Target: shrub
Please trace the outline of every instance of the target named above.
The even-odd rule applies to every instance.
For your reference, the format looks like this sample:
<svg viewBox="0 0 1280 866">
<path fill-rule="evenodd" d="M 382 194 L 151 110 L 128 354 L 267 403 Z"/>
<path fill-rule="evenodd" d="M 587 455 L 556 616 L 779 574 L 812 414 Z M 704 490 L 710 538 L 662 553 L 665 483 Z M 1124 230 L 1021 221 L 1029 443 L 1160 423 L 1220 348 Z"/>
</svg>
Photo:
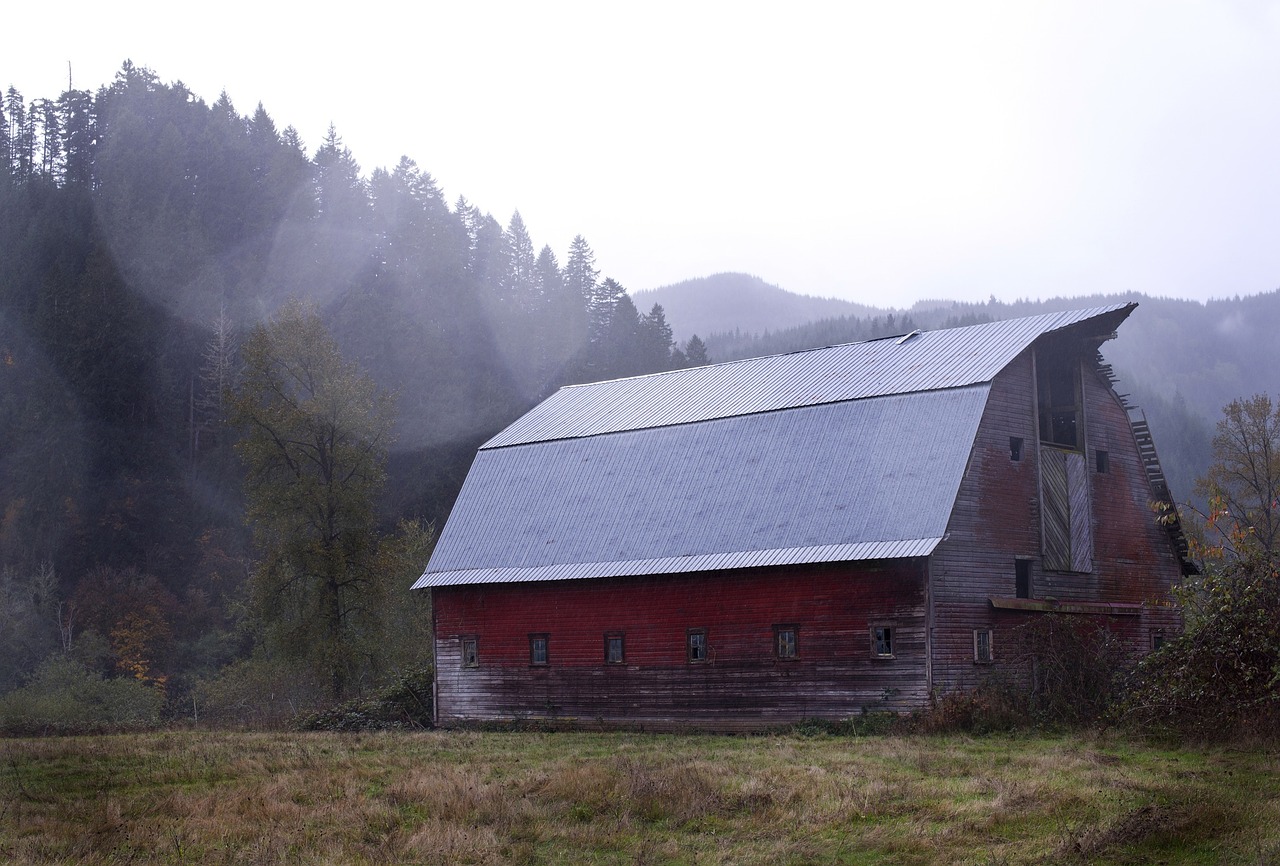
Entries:
<svg viewBox="0 0 1280 866">
<path fill-rule="evenodd" d="M 1018 628 L 1014 636 L 1015 652 L 1028 664 L 1031 676 L 1027 696 L 1027 712 L 1038 724 L 1074 727 L 1092 724 L 1102 719 L 1119 693 L 1129 664 L 1122 642 L 1104 623 L 1092 619 L 1051 614 L 1036 617 Z"/>
<path fill-rule="evenodd" d="M 973 689 L 957 691 L 934 697 L 928 709 L 912 715 L 909 726 L 914 730 L 926 733 L 949 733 L 956 732 L 979 733 L 1005 732 L 1027 727 L 1032 723 L 1026 690 L 1014 685 L 1004 678 L 992 676 Z"/>
<path fill-rule="evenodd" d="M 164 696 L 155 688 L 133 679 L 105 679 L 70 657 L 55 654 L 40 665 L 27 685 L 0 697 L 0 731 L 12 735 L 32 735 L 127 731 L 153 727 L 158 724 Z"/>
<path fill-rule="evenodd" d="M 192 690 L 199 721 L 221 725 L 266 728 L 284 728 L 301 713 L 313 711 L 322 704 L 325 686 L 301 669 L 259 656 L 255 656 L 232 663 L 212 678 L 199 681 Z"/>
<path fill-rule="evenodd" d="M 1189 622 L 1187 632 L 1171 640 L 1139 665 L 1129 681 L 1127 694 L 1116 710 L 1119 718 L 1144 732 L 1206 740 L 1280 736 L 1280 572 L 1263 558 L 1229 563 L 1208 574 L 1183 594 Z"/>
<path fill-rule="evenodd" d="M 405 672 L 393 683 L 373 697 L 347 701 L 328 709 L 302 716 L 295 725 L 302 730 L 352 731 L 415 728 L 430 728 L 433 723 L 432 697 L 433 693 L 433 671 L 428 667 Z"/>
<path fill-rule="evenodd" d="M 1081 617 L 1049 614 L 1032 618 L 1012 632 L 1008 655 L 1014 667 L 1021 669 L 1021 675 L 989 674 L 976 687 L 936 696 L 928 709 L 912 717 L 913 728 L 928 732 L 954 732 L 985 733 L 1035 727 L 1082 727 L 1102 721 L 1119 692 L 1127 670 L 1127 659 L 1121 640 L 1102 623 Z"/>
</svg>

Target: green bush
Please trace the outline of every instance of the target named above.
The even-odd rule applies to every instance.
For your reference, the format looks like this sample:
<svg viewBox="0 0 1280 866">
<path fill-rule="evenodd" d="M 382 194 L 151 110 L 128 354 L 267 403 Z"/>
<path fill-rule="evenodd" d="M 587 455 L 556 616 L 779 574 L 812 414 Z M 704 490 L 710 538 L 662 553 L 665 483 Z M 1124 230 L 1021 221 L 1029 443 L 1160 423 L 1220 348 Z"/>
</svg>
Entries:
<svg viewBox="0 0 1280 866">
<path fill-rule="evenodd" d="M 1244 737 L 1280 738 L 1280 572 L 1263 558 L 1230 563 L 1208 574 L 1185 592 L 1184 605 L 1188 612 L 1188 629 L 1142 662 L 1129 680 L 1127 694 L 1117 707 L 1117 717 L 1143 732 L 1204 740 L 1220 740 Z"/>
<path fill-rule="evenodd" d="M 297 727 L 302 730 L 350 731 L 416 728 L 430 728 L 433 723 L 433 671 L 429 668 L 420 668 L 403 673 L 396 681 L 373 697 L 348 701 L 325 710 L 304 716 L 297 720 Z"/>
<path fill-rule="evenodd" d="M 198 681 L 192 690 L 193 714 L 198 722 L 221 726 L 263 728 L 285 728 L 301 713 L 311 712 L 322 706 L 327 693 L 325 685 L 305 668 L 255 655 L 230 664 L 212 677 Z"/>
<path fill-rule="evenodd" d="M 158 690 L 133 679 L 105 679 L 70 657 L 55 654 L 43 662 L 26 685 L 0 697 L 0 732 L 11 735 L 32 735 L 127 731 L 151 728 L 158 724 L 163 704 L 163 694 Z"/>
</svg>

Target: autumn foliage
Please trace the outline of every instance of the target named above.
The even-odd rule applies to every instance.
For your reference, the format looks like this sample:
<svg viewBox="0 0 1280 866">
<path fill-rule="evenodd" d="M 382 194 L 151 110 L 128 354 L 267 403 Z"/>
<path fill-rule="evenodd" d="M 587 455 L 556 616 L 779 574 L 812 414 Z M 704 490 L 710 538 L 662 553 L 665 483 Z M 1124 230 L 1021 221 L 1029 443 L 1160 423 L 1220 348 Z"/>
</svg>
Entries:
<svg viewBox="0 0 1280 866">
<path fill-rule="evenodd" d="M 1203 572 L 1184 586 L 1180 593 L 1187 629 L 1143 662 L 1134 675 L 1120 715 L 1145 730 L 1210 739 L 1245 736 L 1280 737 L 1280 508 L 1280 411 L 1265 394 L 1227 404 L 1214 441 L 1214 462 L 1197 487 L 1208 503 L 1207 512 L 1191 512 L 1192 547 Z"/>
</svg>

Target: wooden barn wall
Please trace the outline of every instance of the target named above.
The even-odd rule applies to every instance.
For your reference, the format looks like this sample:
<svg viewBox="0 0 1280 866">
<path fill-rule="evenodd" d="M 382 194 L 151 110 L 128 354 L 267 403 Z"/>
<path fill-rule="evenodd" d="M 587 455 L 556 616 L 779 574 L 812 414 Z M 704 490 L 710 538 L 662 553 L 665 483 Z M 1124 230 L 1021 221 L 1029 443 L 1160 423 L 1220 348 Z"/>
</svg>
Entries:
<svg viewBox="0 0 1280 866">
<path fill-rule="evenodd" d="M 652 728 L 695 727 L 745 731 L 808 718 L 843 719 L 867 710 L 905 710 L 926 701 L 924 563 L 919 560 L 873 565 L 746 570 L 720 573 L 436 588 L 433 592 L 436 637 L 438 722 L 445 725 L 466 720 L 554 719 L 574 723 Z M 775 658 L 774 625 L 798 626 L 798 659 Z M 894 659 L 872 658 L 870 628 L 875 623 L 892 627 Z M 687 661 L 687 630 L 705 628 L 710 658 L 701 664 Z M 623 634 L 625 663 L 605 664 L 605 633 Z M 548 635 L 548 665 L 530 664 L 529 635 Z M 462 637 L 477 639 L 478 665 L 462 665 Z"/>
<path fill-rule="evenodd" d="M 1126 413 L 1112 390 L 1086 362 L 1081 377 L 1086 449 L 1084 465 L 1088 473 L 1092 516 L 1092 571 L 1085 573 L 1046 570 L 1042 547 L 1039 478 L 1041 454 L 1036 433 L 1033 353 L 1026 351 L 995 380 L 946 537 L 931 559 L 932 686 L 937 693 L 972 687 L 990 672 L 1026 673 L 1012 657 L 1019 627 L 1040 613 L 996 610 L 988 599 L 1015 597 L 1016 559 L 1029 561 L 1032 599 L 1086 602 L 1117 602 L 1144 605 L 1139 616 L 1079 617 L 1079 623 L 1106 624 L 1135 656 L 1148 652 L 1156 632 L 1171 634 L 1180 627 L 1180 617 L 1169 605 L 1169 587 L 1180 578 L 1179 561 L 1164 529 L 1158 525 L 1148 505 L 1152 495 Z M 994 664 L 986 665 L 974 660 L 973 630 L 993 629 Z M 1010 437 L 1023 440 L 1021 460 L 1011 460 Z M 1097 472 L 1096 451 L 1108 451 L 1108 472 Z"/>
</svg>

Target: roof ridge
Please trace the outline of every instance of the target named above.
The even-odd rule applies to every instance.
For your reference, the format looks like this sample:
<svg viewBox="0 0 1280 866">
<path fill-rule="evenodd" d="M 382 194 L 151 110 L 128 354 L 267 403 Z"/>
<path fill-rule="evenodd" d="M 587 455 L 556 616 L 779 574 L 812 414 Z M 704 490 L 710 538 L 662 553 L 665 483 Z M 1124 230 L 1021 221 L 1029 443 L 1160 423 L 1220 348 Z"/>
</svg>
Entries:
<svg viewBox="0 0 1280 866">
<path fill-rule="evenodd" d="M 881 396 L 947 390 L 990 381 L 1019 354 L 1043 335 L 1099 319 L 1112 331 L 1137 304 L 1130 303 L 920 332 L 912 339 L 862 341 L 684 369 L 564 387 L 480 446 L 485 449 L 643 429 Z"/>
</svg>

